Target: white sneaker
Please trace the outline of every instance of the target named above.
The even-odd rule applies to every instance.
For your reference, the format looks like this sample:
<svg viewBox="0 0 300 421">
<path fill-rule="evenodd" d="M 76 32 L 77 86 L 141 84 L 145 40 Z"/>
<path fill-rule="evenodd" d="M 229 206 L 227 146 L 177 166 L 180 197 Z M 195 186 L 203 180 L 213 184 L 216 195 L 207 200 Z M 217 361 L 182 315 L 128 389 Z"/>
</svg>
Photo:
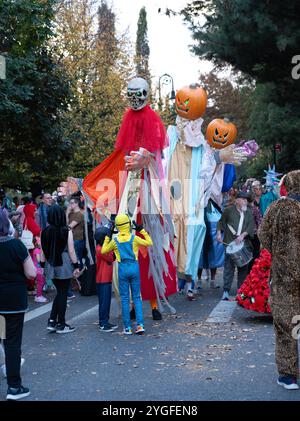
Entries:
<svg viewBox="0 0 300 421">
<path fill-rule="evenodd" d="M 36 296 L 34 299 L 35 302 L 40 303 L 47 303 L 48 301 L 48 299 L 46 297 L 42 296 Z"/>
<path fill-rule="evenodd" d="M 7 377 L 6 369 L 6 365 L 4 364 L 2 364 L 0 368 L 1 368 L 2 373 L 5 378 Z M 25 361 L 25 360 L 26 359 L 21 357 L 21 367 L 22 367 Z"/>
<path fill-rule="evenodd" d="M 56 333 L 59 334 L 64 334 L 73 332 L 77 329 L 74 327 L 72 327 L 67 324 L 63 325 L 57 325 L 56 329 Z"/>
<path fill-rule="evenodd" d="M 196 289 L 199 290 L 203 288 L 202 281 L 203 280 L 199 279 L 198 280 L 196 283 Z"/>
<path fill-rule="evenodd" d="M 223 292 L 222 300 L 225 301 L 229 301 L 229 293 L 226 291 Z"/>
</svg>

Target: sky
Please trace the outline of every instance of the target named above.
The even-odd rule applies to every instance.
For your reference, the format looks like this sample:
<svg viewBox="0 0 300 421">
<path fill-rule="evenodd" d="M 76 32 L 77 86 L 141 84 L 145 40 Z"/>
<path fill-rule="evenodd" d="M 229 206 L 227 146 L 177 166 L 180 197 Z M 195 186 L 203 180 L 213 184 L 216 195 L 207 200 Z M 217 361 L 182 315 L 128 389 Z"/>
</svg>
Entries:
<svg viewBox="0 0 300 421">
<path fill-rule="evenodd" d="M 147 14 L 148 32 L 148 38 L 150 50 L 150 69 L 153 77 L 152 82 L 153 87 L 158 86 L 159 78 L 166 73 L 173 77 L 175 91 L 185 86 L 197 81 L 199 77 L 199 73 L 206 73 L 210 71 L 212 67 L 209 62 L 201 61 L 189 51 L 189 47 L 193 42 L 190 31 L 183 21 L 182 17 L 178 16 L 168 17 L 162 13 L 158 15 L 158 9 L 172 8 L 174 10 L 180 10 L 187 4 L 187 0 L 109 0 L 116 14 L 117 22 L 117 30 L 123 31 L 128 28 L 131 41 L 135 44 L 137 28 L 137 23 L 140 9 L 145 6 Z M 163 94 L 168 94 L 166 91 L 171 90 L 171 83 L 163 84 L 164 78 L 161 78 L 161 86 Z"/>
</svg>

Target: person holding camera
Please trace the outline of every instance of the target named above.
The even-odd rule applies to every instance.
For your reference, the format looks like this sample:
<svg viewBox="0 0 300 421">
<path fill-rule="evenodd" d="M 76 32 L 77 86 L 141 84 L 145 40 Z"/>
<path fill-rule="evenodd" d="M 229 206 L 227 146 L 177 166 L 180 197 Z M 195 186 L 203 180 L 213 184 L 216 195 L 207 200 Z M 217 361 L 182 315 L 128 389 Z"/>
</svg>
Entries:
<svg viewBox="0 0 300 421">
<path fill-rule="evenodd" d="M 114 227 L 112 226 L 110 231 L 110 235 L 105 237 L 101 253 L 104 254 L 113 251 L 118 262 L 119 293 L 121 298 L 122 314 L 124 329 L 124 334 L 131 335 L 132 331 L 130 319 L 130 296 L 129 292 L 130 290 L 135 309 L 137 325 L 135 332 L 137 334 L 143 334 L 145 331 L 144 326 L 140 285 L 140 270 L 138 260 L 138 254 L 140 246 L 152 246 L 152 239 L 142 226 L 133 221 L 134 229 L 141 234 L 144 238 L 131 234 L 131 223 L 127 214 L 118 214 L 115 219 L 115 226 L 119 232 L 116 238 L 112 239 Z"/>
</svg>

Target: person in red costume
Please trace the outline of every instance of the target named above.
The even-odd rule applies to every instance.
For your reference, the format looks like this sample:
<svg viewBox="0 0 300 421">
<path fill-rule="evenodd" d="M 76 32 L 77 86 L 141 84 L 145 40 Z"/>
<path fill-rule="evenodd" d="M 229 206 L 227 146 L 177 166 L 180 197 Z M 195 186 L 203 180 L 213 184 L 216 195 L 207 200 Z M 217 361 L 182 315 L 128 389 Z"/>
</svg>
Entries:
<svg viewBox="0 0 300 421">
<path fill-rule="evenodd" d="M 152 308 L 152 315 L 154 320 L 161 320 L 162 302 L 168 306 L 171 312 L 177 311 L 168 303 L 167 297 L 177 291 L 177 278 L 174 251 L 174 228 L 167 201 L 166 180 L 162 164 L 162 150 L 166 147 L 168 142 L 165 129 L 159 116 L 147 104 L 149 89 L 147 81 L 142 78 L 134 78 L 128 83 L 127 97 L 130 103 L 130 108 L 125 113 L 116 141 L 114 152 L 85 178 L 83 184 L 83 191 L 100 215 L 102 224 L 114 214 L 121 213 L 126 213 L 138 223 L 143 225 L 153 240 L 153 246 L 150 250 L 142 249 L 139 254 L 139 259 L 141 278 L 141 292 L 143 300 L 150 300 Z"/>
<path fill-rule="evenodd" d="M 23 211 L 25 217 L 24 219 L 23 228 L 27 228 L 28 230 L 32 232 L 33 236 L 35 237 L 40 235 L 41 229 L 35 220 L 35 214 L 37 210 L 37 208 L 35 204 L 29 203 L 24 206 Z"/>
</svg>

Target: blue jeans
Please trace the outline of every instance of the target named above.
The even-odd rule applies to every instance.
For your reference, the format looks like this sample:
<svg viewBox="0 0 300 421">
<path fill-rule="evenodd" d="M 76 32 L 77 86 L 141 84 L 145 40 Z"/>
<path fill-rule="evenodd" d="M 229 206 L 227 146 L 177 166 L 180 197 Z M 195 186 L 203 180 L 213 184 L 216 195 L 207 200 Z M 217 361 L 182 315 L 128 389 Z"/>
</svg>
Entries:
<svg viewBox="0 0 300 421">
<path fill-rule="evenodd" d="M 121 299 L 122 311 L 122 316 L 124 327 L 127 328 L 131 326 L 130 319 L 130 302 L 129 287 L 131 292 L 131 293 L 136 315 L 136 320 L 138 325 L 144 325 L 143 318 L 142 303 L 140 289 L 140 275 L 139 266 L 138 262 L 131 261 L 119 262 L 119 268 L 118 272 L 119 276 L 119 291 Z"/>
<path fill-rule="evenodd" d="M 80 271 L 83 267 L 83 262 L 82 264 L 83 255 L 85 247 L 85 241 L 83 240 L 74 240 L 74 246 L 78 262 L 79 262 L 79 265 Z"/>
<path fill-rule="evenodd" d="M 185 287 L 187 281 L 184 279 L 178 277 L 178 284 L 179 290 L 183 290 Z M 192 289 L 194 289 L 195 285 L 195 284 L 194 280 L 190 281 L 192 282 L 191 285 Z"/>
<path fill-rule="evenodd" d="M 111 281 L 106 283 L 97 283 L 96 285 L 99 303 L 99 324 L 100 326 L 104 326 L 108 325 L 109 321 L 110 308 L 111 302 L 112 285 Z"/>
</svg>

